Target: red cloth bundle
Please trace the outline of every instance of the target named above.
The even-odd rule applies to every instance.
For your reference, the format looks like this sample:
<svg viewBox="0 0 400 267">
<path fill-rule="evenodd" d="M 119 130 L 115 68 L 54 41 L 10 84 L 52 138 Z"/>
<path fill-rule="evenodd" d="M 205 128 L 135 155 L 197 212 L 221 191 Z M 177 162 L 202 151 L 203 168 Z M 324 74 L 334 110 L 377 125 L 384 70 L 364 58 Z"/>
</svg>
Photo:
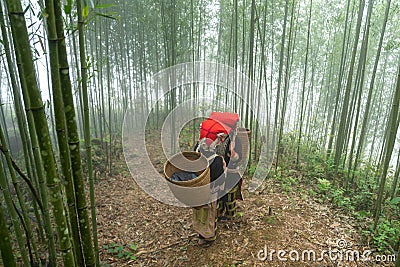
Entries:
<svg viewBox="0 0 400 267">
<path fill-rule="evenodd" d="M 236 124 L 239 120 L 239 115 L 235 113 L 225 112 L 212 112 L 209 118 L 224 124 L 230 127 L 231 128 L 235 128 L 236 126 Z"/>
<path fill-rule="evenodd" d="M 221 112 L 212 112 L 209 118 L 202 122 L 200 126 L 200 139 L 207 138 L 206 141 L 207 145 L 210 145 L 213 141 L 217 139 L 218 134 L 229 134 L 232 128 L 236 128 L 236 124 L 239 120 L 239 116 L 235 113 Z"/>
</svg>

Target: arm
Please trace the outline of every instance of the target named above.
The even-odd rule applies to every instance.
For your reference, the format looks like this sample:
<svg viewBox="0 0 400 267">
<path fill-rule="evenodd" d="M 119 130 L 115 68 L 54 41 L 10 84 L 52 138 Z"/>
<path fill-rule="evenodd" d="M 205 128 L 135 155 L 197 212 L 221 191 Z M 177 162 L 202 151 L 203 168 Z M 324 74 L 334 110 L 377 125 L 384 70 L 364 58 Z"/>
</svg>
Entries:
<svg viewBox="0 0 400 267">
<path fill-rule="evenodd" d="M 230 159 L 232 162 L 233 163 L 237 163 L 241 161 L 242 159 L 242 143 L 240 139 L 236 137 L 230 144 L 229 151 L 230 149 Z"/>
</svg>

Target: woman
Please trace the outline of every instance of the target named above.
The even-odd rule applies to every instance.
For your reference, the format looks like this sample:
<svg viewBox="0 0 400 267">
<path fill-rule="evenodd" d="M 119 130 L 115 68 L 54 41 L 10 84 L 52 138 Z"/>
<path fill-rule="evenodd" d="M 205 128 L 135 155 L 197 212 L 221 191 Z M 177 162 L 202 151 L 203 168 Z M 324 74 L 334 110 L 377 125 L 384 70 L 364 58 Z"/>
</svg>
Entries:
<svg viewBox="0 0 400 267">
<path fill-rule="evenodd" d="M 219 177 L 223 178 L 224 174 L 225 164 L 223 157 L 216 154 L 216 151 L 211 144 L 207 144 L 207 140 L 208 139 L 204 138 L 195 146 L 195 150 L 199 152 L 206 157 L 209 163 L 210 173 L 210 183 L 213 185 L 211 189 L 211 199 L 212 201 L 208 204 L 198 207 L 193 208 L 194 215 L 193 218 L 193 227 L 195 231 L 199 234 L 199 240 L 198 244 L 203 247 L 211 245 L 216 238 L 216 221 L 217 199 L 217 195 L 219 190 L 224 179 L 218 179 Z"/>
</svg>

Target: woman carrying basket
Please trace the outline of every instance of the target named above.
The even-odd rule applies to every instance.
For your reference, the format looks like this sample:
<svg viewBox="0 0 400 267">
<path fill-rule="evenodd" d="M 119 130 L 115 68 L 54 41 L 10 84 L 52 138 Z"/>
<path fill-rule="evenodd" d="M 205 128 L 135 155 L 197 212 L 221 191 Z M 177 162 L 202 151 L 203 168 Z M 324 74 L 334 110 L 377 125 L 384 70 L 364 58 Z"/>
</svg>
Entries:
<svg viewBox="0 0 400 267">
<path fill-rule="evenodd" d="M 216 238 L 216 230 L 217 226 L 216 221 L 217 199 L 217 195 L 223 185 L 219 183 L 225 179 L 217 179 L 224 176 L 225 164 L 223 157 L 217 155 L 215 145 L 218 141 L 218 139 L 214 141 L 206 138 L 202 138 L 197 145 L 196 143 L 195 149 L 206 157 L 209 163 L 210 171 L 210 183 L 213 185 L 211 189 L 211 202 L 202 206 L 193 208 L 193 228 L 199 235 L 199 240 L 198 244 L 203 247 L 209 246 Z"/>
</svg>

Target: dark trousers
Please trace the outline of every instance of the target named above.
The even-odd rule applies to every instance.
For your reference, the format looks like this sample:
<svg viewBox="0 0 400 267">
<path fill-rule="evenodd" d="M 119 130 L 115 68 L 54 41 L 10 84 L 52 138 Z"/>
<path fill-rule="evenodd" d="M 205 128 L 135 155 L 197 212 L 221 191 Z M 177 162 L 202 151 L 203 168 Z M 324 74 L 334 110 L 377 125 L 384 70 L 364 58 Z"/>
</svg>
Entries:
<svg viewBox="0 0 400 267">
<path fill-rule="evenodd" d="M 231 186 L 233 188 L 223 196 L 218 200 L 217 213 L 217 217 L 221 217 L 225 215 L 228 219 L 233 219 L 236 214 L 236 206 L 237 208 L 236 201 L 237 199 L 241 199 L 241 188 L 242 178 L 241 178 L 239 173 L 229 173 L 228 171 L 227 175 L 225 188 L 230 188 Z M 234 183 L 233 187 L 232 186 Z"/>
</svg>

